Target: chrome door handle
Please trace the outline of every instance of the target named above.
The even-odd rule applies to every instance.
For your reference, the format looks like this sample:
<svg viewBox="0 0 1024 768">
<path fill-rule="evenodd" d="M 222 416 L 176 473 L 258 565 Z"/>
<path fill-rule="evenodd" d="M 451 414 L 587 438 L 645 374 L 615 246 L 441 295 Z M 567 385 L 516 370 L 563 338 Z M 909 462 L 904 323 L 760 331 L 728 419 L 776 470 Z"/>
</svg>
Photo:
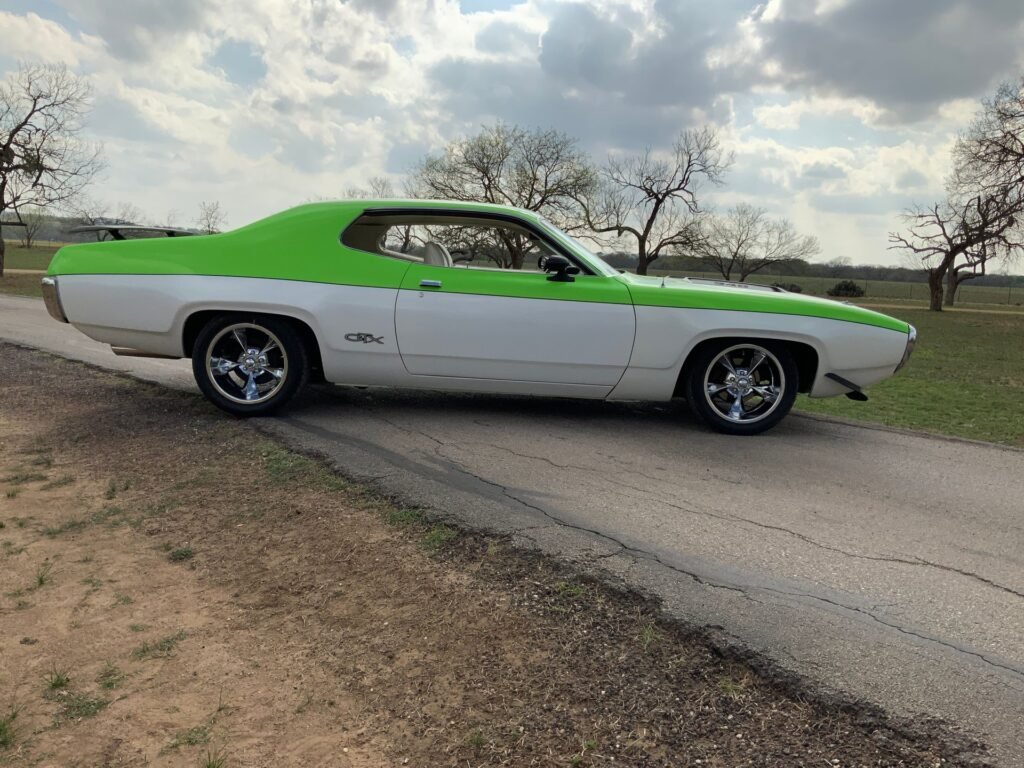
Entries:
<svg viewBox="0 0 1024 768">
<path fill-rule="evenodd" d="M 425 279 L 420 281 L 420 287 L 441 288 L 443 283 L 439 280 L 431 280 Z"/>
</svg>

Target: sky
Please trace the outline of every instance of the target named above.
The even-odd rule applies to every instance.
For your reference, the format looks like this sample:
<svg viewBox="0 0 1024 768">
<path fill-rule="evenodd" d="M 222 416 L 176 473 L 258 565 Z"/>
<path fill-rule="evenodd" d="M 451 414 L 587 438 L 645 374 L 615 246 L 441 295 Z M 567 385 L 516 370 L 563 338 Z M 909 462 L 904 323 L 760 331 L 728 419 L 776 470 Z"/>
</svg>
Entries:
<svg viewBox="0 0 1024 768">
<path fill-rule="evenodd" d="M 667 150 L 682 129 L 714 123 L 736 158 L 725 185 L 706 198 L 717 209 L 746 201 L 788 218 L 822 243 L 821 261 L 844 257 L 855 263 L 904 263 L 885 241 L 905 206 L 940 199 L 955 137 L 1000 82 L 1024 75 L 1024 2 L 1017 0 L 432 0 L 0 0 L 0 79 L 23 61 L 61 63 L 92 81 L 95 96 L 88 134 L 104 145 L 107 168 L 91 194 L 112 204 L 131 202 L 154 223 L 192 224 L 200 201 L 219 201 L 233 227 L 313 198 L 338 198 L 377 175 L 400 180 L 426 154 L 498 120 L 530 128 L 555 128 L 575 137 L 599 163 L 612 154 Z"/>
</svg>

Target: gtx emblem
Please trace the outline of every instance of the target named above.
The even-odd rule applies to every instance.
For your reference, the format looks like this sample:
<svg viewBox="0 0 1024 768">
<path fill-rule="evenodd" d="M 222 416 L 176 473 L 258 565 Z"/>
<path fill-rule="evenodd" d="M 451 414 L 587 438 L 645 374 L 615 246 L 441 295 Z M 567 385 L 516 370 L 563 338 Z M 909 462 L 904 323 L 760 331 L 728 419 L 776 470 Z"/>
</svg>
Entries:
<svg viewBox="0 0 1024 768">
<path fill-rule="evenodd" d="M 348 341 L 353 342 L 361 342 L 365 344 L 372 343 L 383 344 L 383 336 L 378 337 L 368 333 L 359 332 L 347 334 L 343 337 Z"/>
</svg>

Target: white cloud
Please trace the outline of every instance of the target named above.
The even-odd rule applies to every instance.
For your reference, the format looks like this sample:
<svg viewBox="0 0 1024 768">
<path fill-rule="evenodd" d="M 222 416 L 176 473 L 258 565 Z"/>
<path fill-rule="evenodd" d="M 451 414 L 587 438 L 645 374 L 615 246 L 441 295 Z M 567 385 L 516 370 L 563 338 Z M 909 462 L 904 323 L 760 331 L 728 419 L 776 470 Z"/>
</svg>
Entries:
<svg viewBox="0 0 1024 768">
<path fill-rule="evenodd" d="M 220 199 L 235 225 L 312 197 L 336 195 L 382 172 L 398 175 L 424 152 L 496 118 L 532 127 L 555 127 L 577 137 L 600 160 L 608 151 L 667 146 L 679 129 L 708 119 L 722 126 L 737 152 L 737 167 L 714 199 L 725 204 L 742 198 L 787 215 L 821 238 L 828 257 L 836 247 L 857 260 L 886 258 L 876 246 L 904 201 L 941 193 L 950 143 L 994 80 L 1020 60 L 1021 7 L 1018 0 L 994 0 L 978 12 L 964 0 L 901 0 L 898 13 L 891 0 L 548 0 L 525 0 L 500 10 L 465 14 L 456 0 L 57 0 L 68 12 L 61 20 L 0 11 L 0 76 L 19 59 L 61 62 L 91 78 L 98 96 L 90 130 L 107 145 L 109 168 L 99 197 L 134 200 L 158 219 L 174 208 L 188 221 L 198 200 Z M 954 35 L 990 44 L 953 71 L 935 56 L 955 57 L 956 45 L 944 51 Z M 903 49 L 891 43 L 911 5 L 917 17 Z"/>
<path fill-rule="evenodd" d="M 800 127 L 802 118 L 808 115 L 817 116 L 830 116 L 846 115 L 851 116 L 867 125 L 874 125 L 884 116 L 884 110 L 867 99 L 850 99 L 835 97 L 807 97 L 794 99 L 782 104 L 772 104 L 754 108 L 754 115 L 757 122 L 762 127 L 775 130 L 794 130 Z"/>
<path fill-rule="evenodd" d="M 0 37 L 3 41 L 3 56 L 30 62 L 60 64 L 77 67 L 94 62 L 102 53 L 102 43 L 98 38 L 87 35 L 74 35 L 56 22 L 32 13 L 20 15 L 0 10 Z"/>
</svg>

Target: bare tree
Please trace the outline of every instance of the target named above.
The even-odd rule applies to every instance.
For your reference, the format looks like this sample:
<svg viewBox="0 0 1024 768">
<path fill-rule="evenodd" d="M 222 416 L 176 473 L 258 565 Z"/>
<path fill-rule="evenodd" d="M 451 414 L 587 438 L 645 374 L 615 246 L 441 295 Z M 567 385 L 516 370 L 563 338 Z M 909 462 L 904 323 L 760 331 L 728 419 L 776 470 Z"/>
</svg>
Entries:
<svg viewBox="0 0 1024 768">
<path fill-rule="evenodd" d="M 132 203 L 128 202 L 123 202 L 118 204 L 116 211 L 113 217 L 118 223 L 125 224 L 140 224 L 144 218 L 144 214 L 140 208 Z"/>
<path fill-rule="evenodd" d="M 95 225 L 103 223 L 109 219 L 109 204 L 92 196 L 80 195 L 76 200 L 71 212 L 73 217 L 82 225 Z M 95 234 L 97 241 L 101 241 L 107 238 L 107 233 L 98 230 Z"/>
<path fill-rule="evenodd" d="M 986 274 L 989 263 L 998 260 L 1009 263 L 1024 246 L 1024 228 L 1020 225 L 1024 210 L 1024 82 L 1023 78 L 1017 85 L 1007 84 L 1000 87 L 994 97 L 985 101 L 969 129 L 959 137 L 953 152 L 954 168 L 947 185 L 947 200 L 925 209 L 915 208 L 904 214 L 907 234 L 889 233 L 890 247 L 904 250 L 924 262 L 928 272 L 931 310 L 940 311 L 943 306 L 952 306 L 963 282 Z"/>
<path fill-rule="evenodd" d="M 1024 77 L 1016 83 L 1008 83 L 1001 86 L 993 98 L 983 101 L 981 109 L 969 129 L 959 138 L 954 151 L 955 170 L 953 180 L 957 189 L 967 189 L 990 195 L 1015 192 L 1019 196 L 1024 188 Z"/>
<path fill-rule="evenodd" d="M 42 211 L 34 208 L 29 209 L 22 209 L 20 212 L 20 218 L 22 225 L 22 229 L 21 246 L 27 249 L 31 249 L 35 244 L 38 235 L 49 219 Z"/>
<path fill-rule="evenodd" d="M 396 197 L 392 181 L 384 176 L 370 177 L 367 187 L 349 187 L 344 194 L 347 199 L 373 199 L 384 200 Z M 388 247 L 401 253 L 408 253 L 412 250 L 417 239 L 416 228 L 410 225 L 391 227 L 388 233 Z M 421 196 L 415 187 L 415 179 L 406 178 L 403 183 L 404 196 L 408 198 L 415 198 Z"/>
<path fill-rule="evenodd" d="M 214 234 L 220 232 L 226 222 L 226 216 L 222 213 L 219 201 L 209 202 L 204 202 L 199 203 L 199 212 L 196 219 L 196 225 L 200 231 L 206 234 Z"/>
<path fill-rule="evenodd" d="M 370 178 L 366 187 L 350 187 L 345 190 L 345 197 L 348 199 L 380 199 L 384 200 L 396 197 L 395 196 L 393 184 L 389 178 L 382 176 L 375 176 Z"/>
<path fill-rule="evenodd" d="M 81 224 L 88 225 L 95 225 L 109 218 L 109 204 L 104 201 L 85 195 L 80 195 L 72 209 L 72 214 L 74 218 L 78 219 Z"/>
<path fill-rule="evenodd" d="M 702 235 L 691 250 L 727 280 L 737 277 L 742 283 L 751 275 L 771 265 L 808 258 L 820 252 L 818 240 L 811 236 L 801 236 L 788 219 L 771 219 L 765 210 L 746 204 L 739 204 L 723 215 L 713 215 L 706 218 L 702 225 Z"/>
<path fill-rule="evenodd" d="M 984 274 L 987 263 L 1000 255 L 1011 254 L 1023 246 L 1017 224 L 1022 212 L 1022 202 L 1020 196 L 1003 191 L 991 194 L 979 193 L 966 200 L 951 199 L 943 203 L 937 203 L 926 209 L 914 208 L 903 215 L 907 228 L 905 234 L 893 232 L 889 234 L 890 248 L 906 250 L 920 258 L 928 270 L 931 311 L 941 311 L 945 300 L 947 307 L 953 300 L 944 288 L 944 280 L 953 291 L 965 280 Z"/>
<path fill-rule="evenodd" d="M 585 201 L 586 224 L 596 233 L 613 233 L 619 238 L 627 236 L 637 240 L 637 273 L 646 274 L 649 266 L 667 251 L 691 248 L 700 240 L 700 212 L 699 194 L 706 183 L 719 185 L 732 162 L 732 156 L 723 150 L 717 128 L 706 127 L 682 132 L 675 142 L 668 158 L 660 158 L 649 149 L 641 154 L 622 157 L 611 157 L 602 173 L 602 184 L 597 198 Z"/>
<path fill-rule="evenodd" d="M 92 179 L 101 167 L 100 148 L 83 141 L 80 136 L 91 98 L 91 91 L 86 81 L 71 73 L 64 66 L 42 65 L 21 65 L 0 86 L 0 221 L 6 211 L 13 210 L 20 222 L 21 209 L 44 209 L 68 204 Z M 0 278 L 3 274 L 5 251 L 3 237 L 0 231 Z"/>
<path fill-rule="evenodd" d="M 575 139 L 553 130 L 528 130 L 500 124 L 483 129 L 478 135 L 453 142 L 440 155 L 428 156 L 415 171 L 412 181 L 418 196 L 502 204 L 539 212 L 567 231 L 575 231 L 584 228 L 585 218 L 580 201 L 594 192 L 598 178 L 588 158 L 579 148 Z M 525 236 L 511 230 L 494 229 L 495 234 L 507 254 L 508 268 L 520 269 L 533 243 Z"/>
</svg>

